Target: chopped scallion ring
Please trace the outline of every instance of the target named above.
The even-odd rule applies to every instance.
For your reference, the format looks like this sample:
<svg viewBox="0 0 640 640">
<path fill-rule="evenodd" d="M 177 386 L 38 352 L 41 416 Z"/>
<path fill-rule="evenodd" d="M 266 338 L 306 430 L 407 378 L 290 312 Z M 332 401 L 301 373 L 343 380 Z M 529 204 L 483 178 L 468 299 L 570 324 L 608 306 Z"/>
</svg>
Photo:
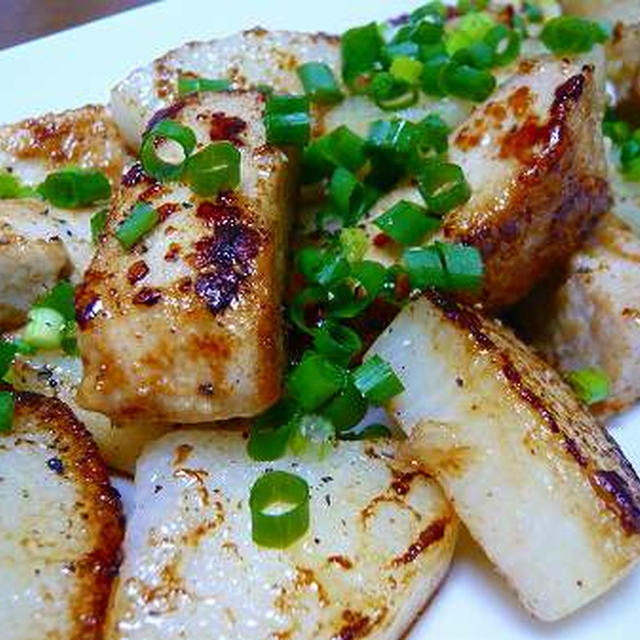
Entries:
<svg viewBox="0 0 640 640">
<path fill-rule="evenodd" d="M 608 39 L 608 34 L 600 23 L 573 16 L 566 15 L 554 18 L 545 23 L 540 38 L 547 48 L 557 55 L 581 53 L 590 51 L 595 44 L 602 43 Z"/>
<path fill-rule="evenodd" d="M 231 82 L 226 79 L 211 79 L 200 77 L 193 75 L 185 74 L 178 77 L 178 94 L 181 96 L 199 92 L 218 92 L 231 90 Z"/>
<path fill-rule="evenodd" d="M 404 386 L 388 363 L 379 356 L 374 355 L 357 368 L 352 375 L 354 384 L 361 394 L 373 404 L 381 406 L 404 390 Z"/>
<path fill-rule="evenodd" d="M 292 371 L 289 375 L 287 383 L 287 389 L 291 398 L 295 400 L 305 412 L 313 412 L 337 394 L 346 385 L 347 375 L 343 368 L 332 363 L 324 356 L 311 352 L 307 352 L 302 360 Z"/>
<path fill-rule="evenodd" d="M 282 146 L 303 146 L 309 141 L 311 127 L 311 120 L 309 110 L 309 100 L 306 96 L 288 95 L 274 95 L 269 98 L 266 105 L 264 119 L 267 135 L 267 141 L 272 144 Z"/>
<path fill-rule="evenodd" d="M 153 126 L 153 128 L 144 134 L 140 152 L 140 158 L 145 171 L 158 180 L 165 182 L 179 180 L 184 171 L 188 158 L 196 146 L 196 136 L 190 128 L 171 120 L 161 120 Z M 176 163 L 165 161 L 158 156 L 157 145 L 166 140 L 172 140 L 181 147 L 183 154 L 183 159 Z"/>
<path fill-rule="evenodd" d="M 306 94 L 312 102 L 331 105 L 340 102 L 344 97 L 331 69 L 327 64 L 318 62 L 309 62 L 298 67 L 298 74 Z"/>
<path fill-rule="evenodd" d="M 420 290 L 424 290 L 431 287 L 446 289 L 447 279 L 446 272 L 440 254 L 434 246 L 408 249 L 404 252 L 403 259 L 408 271 L 410 285 L 411 289 Z"/>
<path fill-rule="evenodd" d="M 362 348 L 362 341 L 356 332 L 345 326 L 329 321 L 322 326 L 315 334 L 313 344 L 316 351 L 330 360 L 340 366 L 347 367 L 356 354 L 360 352 Z"/>
<path fill-rule="evenodd" d="M 349 226 L 358 221 L 364 212 L 365 193 L 364 186 L 351 172 L 342 167 L 338 167 L 334 172 L 329 187 L 329 195 L 337 211 Z"/>
<path fill-rule="evenodd" d="M 126 250 L 130 250 L 134 246 L 159 223 L 159 215 L 157 211 L 147 203 L 138 202 L 133 208 L 125 220 L 121 223 L 116 232 L 116 237 L 120 243 Z"/>
<path fill-rule="evenodd" d="M 521 42 L 521 38 L 517 31 L 510 29 L 503 23 L 492 28 L 486 35 L 483 42 L 490 47 L 493 59 L 493 66 L 501 67 L 510 63 L 516 59 L 520 52 Z"/>
<path fill-rule="evenodd" d="M 48 292 L 37 300 L 33 307 L 39 307 L 53 309 L 60 313 L 67 322 L 71 322 L 75 320 L 75 287 L 68 281 L 64 280 L 59 282 Z"/>
<path fill-rule="evenodd" d="M 489 71 L 482 69 L 477 69 L 466 64 L 459 64 L 453 61 L 443 67 L 440 77 L 440 83 L 445 92 L 452 95 L 477 102 L 481 102 L 487 99 L 493 92 L 496 86 L 496 79 Z"/>
<path fill-rule="evenodd" d="M 102 209 L 98 211 L 91 217 L 90 224 L 91 235 L 93 244 L 97 244 L 99 240 L 105 229 L 108 217 L 108 209 Z"/>
<path fill-rule="evenodd" d="M 351 381 L 337 395 L 322 408 L 321 413 L 324 417 L 331 421 L 338 433 L 351 428 L 361 422 L 367 412 L 368 404 L 366 400 Z"/>
<path fill-rule="evenodd" d="M 354 318 L 371 305 L 380 292 L 384 284 L 386 272 L 385 268 L 377 262 L 366 260 L 352 264 L 350 279 L 353 283 L 353 288 L 345 284 L 335 288 L 331 291 L 332 297 L 329 308 L 331 316 L 335 318 Z"/>
<path fill-rule="evenodd" d="M 375 74 L 370 86 L 370 93 L 377 106 L 386 111 L 398 110 L 407 108 L 415 104 L 418 100 L 419 93 L 417 87 L 405 81 L 398 78 L 389 72 L 383 71 Z"/>
<path fill-rule="evenodd" d="M 438 215 L 442 215 L 466 202 L 471 197 L 471 189 L 460 166 L 455 164 L 442 162 L 438 160 L 432 160 L 424 164 L 418 177 L 419 189 L 427 205 L 429 212 Z"/>
<path fill-rule="evenodd" d="M 249 503 L 252 521 L 252 538 L 255 543 L 263 547 L 282 549 L 287 547 L 302 537 L 308 531 L 310 518 L 309 509 L 309 487 L 305 480 L 295 475 L 281 471 L 272 471 L 260 476 L 251 488 Z"/>
<path fill-rule="evenodd" d="M 322 287 L 316 286 L 311 286 L 304 289 L 295 296 L 290 305 L 290 317 L 294 324 L 302 331 L 310 335 L 314 335 L 322 318 L 321 315 L 328 302 L 328 296 L 326 292 Z"/>
<path fill-rule="evenodd" d="M 61 344 L 66 321 L 63 315 L 54 309 L 43 307 L 37 307 L 30 310 L 28 314 L 28 322 L 23 332 L 22 339 L 29 345 L 37 349 L 48 350 L 53 350 L 59 348 Z"/>
<path fill-rule="evenodd" d="M 97 202 L 109 200 L 111 193 L 111 188 L 109 182 L 102 172 L 93 170 L 70 167 L 57 172 L 49 174 L 37 190 L 40 195 L 55 206 L 67 209 L 74 209 L 84 207 Z"/>
<path fill-rule="evenodd" d="M 0 339 L 0 380 L 3 379 L 11 367 L 13 363 L 15 356 L 18 351 L 18 346 L 14 343 Z"/>
<path fill-rule="evenodd" d="M 336 436 L 336 430 L 332 422 L 325 417 L 315 414 L 305 414 L 297 418 L 294 422 L 289 440 L 289 445 L 293 453 L 297 455 L 303 455 L 320 460 L 324 459 L 335 444 Z"/>
<path fill-rule="evenodd" d="M 412 202 L 401 200 L 375 220 L 374 224 L 395 241 L 404 245 L 418 245 L 428 233 L 435 231 L 440 225 L 440 220 L 429 216 L 426 209 Z"/>
<path fill-rule="evenodd" d="M 610 394 L 610 382 L 606 373 L 602 370 L 597 368 L 588 367 L 570 372 L 567 376 L 568 382 L 582 401 L 589 405 L 604 401 Z"/>
<path fill-rule="evenodd" d="M 481 286 L 484 273 L 484 267 L 481 253 L 476 247 L 454 244 L 436 242 L 435 247 L 441 257 L 446 273 L 446 289 L 451 290 L 477 291 Z"/>
<path fill-rule="evenodd" d="M 406 56 L 399 56 L 394 58 L 390 67 L 390 73 L 397 79 L 410 85 L 415 85 L 419 84 L 423 68 L 423 63 L 419 61 Z"/>
<path fill-rule="evenodd" d="M 2 170 L 0 173 L 0 199 L 13 199 L 37 196 L 37 191 L 30 187 L 24 186 L 16 176 L 6 171 Z"/>
<path fill-rule="evenodd" d="M 332 132 L 313 141 L 308 145 L 304 152 L 302 172 L 303 182 L 309 184 L 329 176 L 339 165 L 352 172 L 361 168 L 366 163 L 365 141 L 345 126 L 340 126 Z"/>
<path fill-rule="evenodd" d="M 7 432 L 11 430 L 15 408 L 15 403 L 13 393 L 6 391 L 0 391 L 0 432 Z"/>
<path fill-rule="evenodd" d="M 253 459 L 259 461 L 269 461 L 278 459 L 285 455 L 292 427 L 292 422 L 296 415 L 296 409 L 294 405 L 286 400 L 282 400 L 257 418 L 256 418 L 251 426 L 247 448 L 249 456 Z"/>
<path fill-rule="evenodd" d="M 344 33 L 341 39 L 342 71 L 344 82 L 356 92 L 361 93 L 367 91 L 367 81 L 370 75 L 382 57 L 384 43 L 377 24 L 373 22 L 363 26 L 350 29 Z"/>
<path fill-rule="evenodd" d="M 227 141 L 220 141 L 209 144 L 201 150 L 189 157 L 186 164 L 185 175 L 193 191 L 200 196 L 208 196 L 215 195 L 223 191 L 231 190 L 238 186 L 241 176 L 241 155 L 234 145 Z"/>
</svg>

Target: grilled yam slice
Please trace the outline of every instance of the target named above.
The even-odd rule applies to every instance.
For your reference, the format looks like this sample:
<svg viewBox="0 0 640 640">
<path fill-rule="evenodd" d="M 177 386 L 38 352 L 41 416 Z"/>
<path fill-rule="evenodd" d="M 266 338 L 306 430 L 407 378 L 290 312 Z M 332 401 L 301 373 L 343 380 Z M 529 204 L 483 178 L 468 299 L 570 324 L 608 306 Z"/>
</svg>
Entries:
<svg viewBox="0 0 640 640">
<path fill-rule="evenodd" d="M 119 499 L 110 485 L 105 468 L 89 435 L 67 407 L 57 400 L 29 393 L 16 393 L 15 417 L 12 432 L 0 434 L 0 503 L 2 507 L 0 546 L 0 620 L 7 636 L 14 640 L 100 640 L 112 579 L 118 564 L 118 553 L 123 533 Z"/>
<path fill-rule="evenodd" d="M 559 376 L 497 322 L 486 320 L 472 311 L 433 292 L 406 307 L 371 349 L 389 362 L 404 383 L 405 391 L 391 402 L 388 411 L 410 437 L 407 452 L 434 474 L 463 522 L 533 615 L 544 620 L 556 620 L 576 610 L 608 589 L 631 569 L 640 555 L 640 480 L 613 440 L 605 432 Z"/>
<path fill-rule="evenodd" d="M 440 240 L 476 246 L 482 253 L 486 270 L 483 289 L 476 295 L 465 295 L 470 301 L 483 303 L 486 309 L 493 310 L 512 304 L 528 292 L 534 284 L 567 259 L 586 238 L 609 203 L 606 164 L 600 127 L 603 103 L 603 91 L 592 68 L 549 58 L 521 60 L 517 73 L 497 90 L 492 97 L 472 114 L 468 121 L 451 134 L 449 159 L 462 167 L 472 190 L 471 200 L 444 216 Z M 393 196 L 388 196 L 370 212 L 370 222 L 393 203 Z M 419 200 L 420 194 L 404 185 L 397 192 L 397 199 Z M 375 235 L 375 229 L 370 227 L 370 235 Z"/>
<path fill-rule="evenodd" d="M 259 93 L 228 93 L 194 96 L 173 108 L 172 117 L 194 129 L 200 146 L 210 142 L 210 131 L 231 130 L 242 155 L 242 181 L 237 190 L 212 198 L 198 198 L 184 183 L 159 184 L 150 178 L 136 165 L 123 179 L 123 186 L 110 212 L 107 232 L 75 298 L 80 326 L 79 343 L 84 365 L 84 378 L 77 397 L 81 406 L 121 419 L 192 423 L 257 414 L 279 398 L 283 352 L 280 310 L 283 284 L 290 187 L 295 173 L 284 154 L 266 144 L 262 119 L 263 99 Z M 131 251 L 125 251 L 114 236 L 117 227 L 138 200 L 144 200 L 158 210 L 164 220 Z"/>
<path fill-rule="evenodd" d="M 54 286 L 59 279 L 69 273 L 71 268 L 68 255 L 60 238 L 28 238 L 16 233 L 12 225 L 7 221 L 25 212 L 31 206 L 15 201 L 0 201 L 0 329 L 4 330 L 19 327 L 26 319 L 27 312 L 38 297 Z"/>
<path fill-rule="evenodd" d="M 174 433 L 150 445 L 139 461 L 136 476 L 135 509 L 128 528 L 124 551 L 126 559 L 121 571 L 107 626 L 107 640 L 153 640 L 170 637 L 198 640 L 224 638 L 239 640 L 346 638 L 400 639 L 422 610 L 446 574 L 457 536 L 457 521 L 435 482 L 419 468 L 398 461 L 395 442 L 343 443 L 324 460 L 313 462 L 285 460 L 269 463 L 253 463 L 246 454 L 246 441 L 238 431 Z M 287 470 L 305 478 L 311 489 L 311 526 L 306 536 L 285 550 L 263 549 L 252 543 L 248 498 L 251 485 L 267 468 Z"/>
<path fill-rule="evenodd" d="M 640 397 L 640 251 L 640 241 L 630 228 L 609 214 L 599 225 L 593 237 L 585 248 L 574 255 L 562 276 L 537 289 L 518 309 L 518 319 L 524 326 L 525 336 L 542 352 L 546 359 L 563 372 L 567 372 L 585 367 L 598 367 L 606 372 L 611 384 L 611 395 L 607 400 L 594 406 L 593 410 L 601 416 L 624 410 Z"/>
</svg>

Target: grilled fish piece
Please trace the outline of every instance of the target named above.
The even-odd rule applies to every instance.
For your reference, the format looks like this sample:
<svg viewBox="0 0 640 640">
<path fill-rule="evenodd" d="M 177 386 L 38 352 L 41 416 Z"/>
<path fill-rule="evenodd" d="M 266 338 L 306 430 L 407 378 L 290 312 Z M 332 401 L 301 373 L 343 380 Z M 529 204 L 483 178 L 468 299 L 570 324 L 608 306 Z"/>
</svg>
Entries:
<svg viewBox="0 0 640 640">
<path fill-rule="evenodd" d="M 42 182 L 49 173 L 71 165 L 103 171 L 110 181 L 113 189 L 117 188 L 124 165 L 128 160 L 122 140 L 110 115 L 104 107 L 88 105 L 82 108 L 28 119 L 17 123 L 0 127 L 0 171 L 9 170 L 25 184 L 34 186 Z M 69 210 L 60 209 L 37 199 L 26 198 L 15 201 L 9 200 L 0 201 L 0 224 L 9 223 L 15 232 L 29 241 L 59 239 L 68 253 L 72 268 L 71 277 L 73 284 L 79 282 L 90 261 L 93 251 L 91 239 L 90 220 L 98 207 Z"/>
<path fill-rule="evenodd" d="M 388 361 L 404 383 L 405 391 L 392 400 L 387 410 L 409 436 L 406 454 L 418 460 L 436 477 L 466 527 L 516 591 L 524 606 L 537 618 L 550 621 L 566 616 L 607 590 L 633 567 L 640 555 L 640 480 L 618 447 L 575 396 L 560 376 L 497 322 L 484 319 L 476 313 L 433 292 L 407 306 L 370 350 Z"/>
<path fill-rule="evenodd" d="M 237 640 L 359 638 L 395 640 L 403 635 L 426 605 L 447 572 L 457 536 L 457 521 L 436 483 L 419 468 L 396 460 L 396 444 L 390 441 L 343 443 L 322 461 L 283 460 L 267 463 L 251 462 L 246 453 L 246 441 L 238 431 L 174 433 L 150 445 L 137 464 L 135 504 L 124 547 L 125 559 L 112 603 L 106 635 L 107 640 L 154 640 L 167 637 L 189 640 Z M 267 469 L 284 469 L 302 477 L 309 483 L 311 524 L 306 536 L 285 550 L 264 549 L 252 543 L 248 498 L 251 485 Z"/>
<path fill-rule="evenodd" d="M 77 399 L 81 406 L 121 419 L 192 423 L 258 414 L 278 399 L 282 366 L 284 361 L 280 310 L 283 284 L 290 189 L 296 171 L 283 152 L 266 145 L 262 114 L 264 102 L 259 92 L 194 95 L 173 108 L 171 116 L 194 130 L 201 148 L 222 131 L 236 142 L 242 154 L 240 187 L 215 198 L 199 198 L 183 183 L 160 184 L 148 177 L 137 164 L 126 176 L 109 216 L 108 230 L 76 296 L 79 327 L 79 343 L 84 365 L 84 376 Z M 115 230 L 139 199 L 150 204 L 161 214 L 162 222 L 131 251 L 125 251 L 115 237 Z"/>
<path fill-rule="evenodd" d="M 27 313 L 36 299 L 55 285 L 58 280 L 68 274 L 71 269 L 68 255 L 60 238 L 29 238 L 18 234 L 9 222 L 15 215 L 21 215 L 29 205 L 24 205 L 16 201 L 8 201 L 0 200 L 0 331 L 18 327 L 26 321 Z"/>
<path fill-rule="evenodd" d="M 540 350 L 547 360 L 563 372 L 589 367 L 597 367 L 606 372 L 611 384 L 611 394 L 607 400 L 591 407 L 597 414 L 603 416 L 623 410 L 640 398 L 640 262 L 640 240 L 630 228 L 611 214 L 601 222 L 586 247 L 573 256 L 565 273 L 539 288 L 518 309 L 517 318 L 526 338 Z"/>
<path fill-rule="evenodd" d="M 110 485 L 105 468 L 89 435 L 67 407 L 60 401 L 29 393 L 15 393 L 15 415 L 12 431 L 0 434 L 0 500 L 2 516 L 0 520 L 0 621 L 7 637 L 16 640 L 68 639 L 73 640 L 101 640 L 106 609 L 112 580 L 119 561 L 119 549 L 123 533 L 119 498 Z"/>
<path fill-rule="evenodd" d="M 581 245 L 609 205 L 606 163 L 600 127 L 604 95 L 597 73 L 592 67 L 550 58 L 521 59 L 518 72 L 501 86 L 450 138 L 450 161 L 461 166 L 472 189 L 470 201 L 445 215 L 439 239 L 475 246 L 482 252 L 486 272 L 482 291 L 475 295 L 465 295 L 465 300 L 482 302 L 486 309 L 493 310 L 513 304 L 530 290 L 534 284 L 563 262 Z M 369 214 L 369 235 L 378 233 L 370 223 L 394 202 L 393 195 L 378 203 Z M 396 199 L 421 200 L 417 190 L 405 185 L 396 192 Z"/>
</svg>

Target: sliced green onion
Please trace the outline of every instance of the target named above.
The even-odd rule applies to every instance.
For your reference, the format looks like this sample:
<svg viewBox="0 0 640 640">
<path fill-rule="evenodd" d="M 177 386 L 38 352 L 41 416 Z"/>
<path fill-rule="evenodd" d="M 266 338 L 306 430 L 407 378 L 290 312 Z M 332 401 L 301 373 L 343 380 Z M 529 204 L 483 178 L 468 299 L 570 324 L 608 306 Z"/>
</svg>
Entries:
<svg viewBox="0 0 640 640">
<path fill-rule="evenodd" d="M 529 22 L 536 23 L 542 22 L 544 19 L 544 14 L 541 8 L 534 3 L 526 0 L 523 3 L 523 10 Z"/>
<path fill-rule="evenodd" d="M 287 387 L 289 394 L 301 407 L 306 412 L 313 412 L 337 394 L 344 386 L 346 382 L 346 374 L 343 368 L 337 366 L 323 356 L 311 352 L 307 352 L 300 363 L 293 369 L 288 378 Z"/>
<path fill-rule="evenodd" d="M 12 393 L 8 391 L 0 391 L 0 432 L 7 432 L 11 430 L 14 414 L 15 406 L 14 397 Z"/>
<path fill-rule="evenodd" d="M 376 22 L 364 26 L 350 29 L 344 33 L 341 39 L 342 71 L 344 82 L 356 92 L 361 92 L 367 89 L 366 82 L 372 71 L 378 66 L 381 59 L 384 43 Z"/>
<path fill-rule="evenodd" d="M 15 356 L 18 351 L 18 348 L 16 344 L 0 339 L 0 379 L 4 378 L 4 377 L 12 366 Z"/>
<path fill-rule="evenodd" d="M 504 66 L 514 61 L 520 55 L 521 42 L 521 38 L 517 31 L 513 30 L 502 24 L 492 28 L 486 35 L 483 42 L 490 47 L 493 59 L 493 65 L 499 67 Z"/>
<path fill-rule="evenodd" d="M 77 342 L 77 324 L 74 320 L 73 322 L 67 321 L 63 330 L 61 340 L 61 349 L 68 355 L 75 356 L 79 356 L 80 354 Z"/>
<path fill-rule="evenodd" d="M 249 503 L 252 522 L 252 539 L 258 545 L 270 548 L 283 549 L 289 546 L 302 537 L 308 531 L 310 518 L 309 509 L 309 487 L 305 480 L 295 475 L 281 471 L 271 471 L 259 477 L 251 488 Z M 275 507 L 279 508 L 277 513 L 272 511 Z M 283 506 L 287 507 L 286 511 L 281 510 Z"/>
<path fill-rule="evenodd" d="M 343 285 L 332 290 L 332 299 L 329 306 L 331 315 L 336 318 L 354 318 L 366 309 L 373 302 L 380 292 L 384 284 L 386 272 L 385 268 L 379 263 L 365 260 L 352 265 L 350 277 L 353 283 L 353 288 Z"/>
<path fill-rule="evenodd" d="M 495 25 L 495 21 L 488 13 L 480 12 L 474 12 L 466 15 L 462 18 L 454 29 L 445 35 L 445 41 L 448 53 L 452 55 L 462 48 L 468 47 L 475 42 L 482 40 L 491 28 Z"/>
<path fill-rule="evenodd" d="M 296 415 L 296 407 L 286 399 L 279 402 L 253 421 L 251 426 L 247 448 L 249 456 L 253 459 L 259 461 L 270 461 L 278 459 L 285 455 L 294 419 Z"/>
<path fill-rule="evenodd" d="M 399 163 L 407 161 L 415 143 L 417 127 L 413 122 L 400 119 L 374 121 L 370 126 L 366 143 L 367 152 L 372 155 L 384 156 L 383 160 L 387 162 Z"/>
<path fill-rule="evenodd" d="M 383 71 L 375 74 L 370 86 L 370 93 L 372 98 L 377 106 L 386 111 L 398 110 L 407 108 L 415 104 L 418 100 L 418 91 L 416 87 L 403 80 L 396 77 L 389 72 Z"/>
<path fill-rule="evenodd" d="M 348 262 L 340 249 L 334 249 L 323 254 L 314 275 L 314 281 L 327 289 L 342 281 L 349 275 L 350 269 Z"/>
<path fill-rule="evenodd" d="M 144 134 L 140 152 L 140 158 L 146 172 L 155 178 L 163 182 L 177 180 L 182 176 L 189 156 L 196 146 L 196 136 L 190 128 L 171 120 L 161 120 L 154 125 L 152 129 Z M 175 142 L 182 148 L 184 159 L 177 163 L 168 162 L 160 158 L 157 153 L 157 145 L 165 140 L 171 140 Z"/>
<path fill-rule="evenodd" d="M 541 42 L 556 55 L 574 54 L 590 51 L 595 44 L 602 43 L 608 39 L 608 34 L 599 23 L 574 16 L 559 16 L 546 22 L 540 35 Z"/>
<path fill-rule="evenodd" d="M 392 398 L 400 393 L 404 390 L 404 386 L 396 375 L 391 366 L 378 355 L 374 355 L 357 368 L 352 375 L 354 384 L 363 396 L 368 399 L 371 403 L 379 406 L 384 404 Z"/>
<path fill-rule="evenodd" d="M 403 260 L 407 268 L 411 289 L 424 290 L 430 287 L 434 287 L 446 289 L 447 283 L 447 275 L 440 254 L 434 246 L 430 246 L 423 248 L 412 248 L 405 251 L 403 256 Z"/>
<path fill-rule="evenodd" d="M 34 307 L 47 308 L 53 309 L 62 315 L 66 322 L 70 322 L 75 320 L 75 287 L 68 281 L 64 280 L 59 282 L 47 293 L 35 302 Z"/>
<path fill-rule="evenodd" d="M 488 69 L 495 65 L 495 56 L 492 47 L 488 44 L 484 42 L 476 42 L 469 46 L 458 50 L 454 55 L 452 59 L 453 63 L 460 65 L 466 65 L 478 69 Z"/>
<path fill-rule="evenodd" d="M 427 210 L 412 202 L 401 200 L 375 220 L 374 224 L 395 241 L 404 245 L 419 245 L 427 234 L 436 230 L 440 225 L 439 219 L 428 216 Z"/>
<path fill-rule="evenodd" d="M 205 197 L 215 195 L 221 192 L 235 189 L 241 181 L 241 154 L 232 143 L 225 141 L 219 141 L 210 144 L 198 152 L 189 157 L 186 164 L 185 176 L 192 189 L 197 195 Z"/>
<path fill-rule="evenodd" d="M 32 197 L 37 195 L 36 190 L 30 187 L 24 186 L 18 178 L 13 174 L 6 171 L 0 171 L 0 199 L 15 199 L 19 198 Z"/>
<path fill-rule="evenodd" d="M 314 414 L 306 414 L 299 417 L 294 423 L 289 440 L 289 445 L 293 453 L 297 455 L 305 455 L 320 460 L 324 459 L 331 449 L 334 447 L 336 438 L 336 430 L 332 422 L 320 415 Z"/>
<path fill-rule="evenodd" d="M 418 43 L 408 40 L 404 41 L 394 42 L 390 44 L 386 45 L 383 51 L 383 56 L 386 62 L 390 65 L 396 57 L 406 57 L 417 60 L 420 56 L 420 46 Z"/>
<path fill-rule="evenodd" d="M 433 160 L 424 164 L 418 178 L 419 189 L 426 203 L 430 213 L 437 215 L 442 215 L 468 201 L 471 195 L 471 189 L 460 166 L 455 164 L 442 162 L 438 160 Z"/>
<path fill-rule="evenodd" d="M 423 63 L 417 60 L 404 56 L 400 56 L 393 59 L 390 68 L 390 73 L 397 79 L 411 85 L 415 85 L 419 84 L 423 68 Z"/>
<path fill-rule="evenodd" d="M 354 173 L 366 163 L 365 146 L 365 141 L 345 126 L 341 126 L 330 133 L 310 143 L 304 151 L 302 173 L 304 183 L 312 183 L 330 175 L 337 167 L 341 166 Z"/>
<path fill-rule="evenodd" d="M 435 246 L 441 257 L 446 273 L 447 279 L 445 288 L 449 290 L 457 290 L 476 291 L 481 287 L 484 270 L 482 256 L 479 250 L 475 247 L 458 244 L 451 244 L 436 242 Z"/>
<path fill-rule="evenodd" d="M 108 216 L 108 209 L 102 209 L 98 211 L 91 217 L 90 224 L 91 235 L 93 244 L 97 244 L 106 227 Z"/>
<path fill-rule="evenodd" d="M 432 1 L 416 9 L 410 14 L 409 19 L 410 23 L 414 23 L 426 19 L 443 24 L 447 16 L 447 5 L 443 2 L 439 0 L 432 0 Z"/>
<path fill-rule="evenodd" d="M 159 223 L 159 215 L 157 211 L 147 203 L 138 202 L 118 228 L 116 232 L 116 237 L 120 243 L 126 250 L 130 250 L 134 246 Z"/>
<path fill-rule="evenodd" d="M 19 338 L 16 338 L 13 343 L 15 345 L 17 352 L 22 355 L 34 355 L 37 351 L 35 348 L 28 344 L 23 340 Z"/>
<path fill-rule="evenodd" d="M 352 225 L 359 220 L 364 213 L 364 185 L 349 171 L 343 167 L 339 167 L 334 171 L 329 188 L 329 194 L 332 202 L 338 212 L 348 225 Z"/>
<path fill-rule="evenodd" d="M 71 209 L 84 207 L 100 201 L 109 200 L 111 193 L 111 188 L 109 182 L 102 172 L 94 170 L 75 168 L 71 167 L 49 174 L 37 190 L 40 195 L 57 207 Z"/>
<path fill-rule="evenodd" d="M 443 72 L 450 62 L 450 57 L 444 52 L 439 54 L 430 56 L 424 63 L 422 78 L 422 89 L 428 95 L 441 97 L 447 94 L 443 86 L 442 81 Z"/>
<path fill-rule="evenodd" d="M 364 417 L 368 408 L 368 403 L 352 382 L 349 382 L 339 393 L 322 408 L 321 414 L 333 424 L 338 432 L 351 428 L 359 423 Z"/>
<path fill-rule="evenodd" d="M 343 254 L 349 263 L 359 262 L 363 259 L 368 249 L 369 241 L 364 230 L 358 228 L 342 227 L 339 238 Z"/>
<path fill-rule="evenodd" d="M 264 119 L 267 135 L 267 141 L 271 144 L 282 146 L 303 146 L 309 141 L 311 127 L 311 121 L 309 111 L 309 101 L 306 96 L 284 95 L 274 95 L 268 99 L 265 111 Z"/>
<path fill-rule="evenodd" d="M 362 428 L 351 429 L 348 431 L 343 431 L 338 434 L 338 439 L 344 441 L 376 440 L 391 437 L 391 432 L 387 426 L 380 424 L 372 424 Z"/>
<path fill-rule="evenodd" d="M 627 122 L 620 120 L 610 119 L 606 119 L 603 123 L 602 127 L 604 135 L 612 139 L 613 142 L 620 145 L 627 141 L 631 135 L 631 128 Z"/>
<path fill-rule="evenodd" d="M 588 367 L 570 372 L 567 376 L 567 380 L 581 400 L 589 405 L 604 401 L 610 394 L 610 382 L 606 373 L 598 368 Z"/>
<path fill-rule="evenodd" d="M 316 286 L 311 286 L 304 289 L 296 294 L 290 305 L 289 314 L 292 321 L 300 330 L 313 336 L 318 328 L 318 324 L 309 324 L 308 311 L 314 311 L 324 308 L 328 302 L 327 292 L 322 287 Z"/>
<path fill-rule="evenodd" d="M 314 347 L 317 352 L 336 364 L 343 367 L 347 367 L 352 360 L 362 349 L 362 341 L 356 332 L 349 328 L 333 322 L 327 322 L 315 333 L 313 343 Z"/>
<path fill-rule="evenodd" d="M 493 92 L 496 86 L 496 79 L 489 71 L 472 67 L 464 64 L 460 65 L 454 62 L 449 62 L 442 70 L 440 77 L 441 86 L 447 93 L 462 98 L 478 102 L 486 100 Z"/>
<path fill-rule="evenodd" d="M 231 82 L 226 79 L 210 79 L 187 74 L 178 76 L 178 92 L 180 96 L 188 95 L 199 92 L 218 92 L 231 90 Z"/>
<path fill-rule="evenodd" d="M 22 339 L 28 344 L 36 349 L 49 350 L 58 349 L 61 345 L 62 337 L 66 322 L 64 316 L 54 309 L 42 307 L 30 309 L 28 316 L 28 322 L 22 334 Z"/>
<path fill-rule="evenodd" d="M 312 102 L 331 105 L 340 102 L 344 97 L 331 69 L 327 64 L 318 62 L 309 62 L 298 67 L 298 74 L 306 94 Z"/>
</svg>

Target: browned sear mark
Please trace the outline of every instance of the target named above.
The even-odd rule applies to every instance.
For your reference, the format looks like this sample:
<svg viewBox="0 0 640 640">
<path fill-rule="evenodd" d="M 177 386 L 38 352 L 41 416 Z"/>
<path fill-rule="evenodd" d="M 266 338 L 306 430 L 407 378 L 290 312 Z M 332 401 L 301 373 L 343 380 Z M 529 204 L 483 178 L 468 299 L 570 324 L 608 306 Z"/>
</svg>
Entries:
<svg viewBox="0 0 640 640">
<path fill-rule="evenodd" d="M 443 538 L 449 521 L 447 518 L 441 518 L 429 524 L 429 526 L 420 533 L 417 540 L 411 544 L 403 554 L 393 559 L 392 565 L 396 567 L 408 564 L 414 561 L 417 557 L 431 546 Z"/>
<path fill-rule="evenodd" d="M 149 272 L 149 268 L 144 260 L 139 260 L 130 266 L 127 272 L 127 279 L 130 285 L 134 285 L 136 284 L 147 276 Z"/>
<path fill-rule="evenodd" d="M 133 303 L 137 305 L 153 306 L 159 302 L 162 298 L 162 294 L 158 289 L 150 287 L 143 287 L 139 292 L 134 295 L 133 299 Z"/>
</svg>

